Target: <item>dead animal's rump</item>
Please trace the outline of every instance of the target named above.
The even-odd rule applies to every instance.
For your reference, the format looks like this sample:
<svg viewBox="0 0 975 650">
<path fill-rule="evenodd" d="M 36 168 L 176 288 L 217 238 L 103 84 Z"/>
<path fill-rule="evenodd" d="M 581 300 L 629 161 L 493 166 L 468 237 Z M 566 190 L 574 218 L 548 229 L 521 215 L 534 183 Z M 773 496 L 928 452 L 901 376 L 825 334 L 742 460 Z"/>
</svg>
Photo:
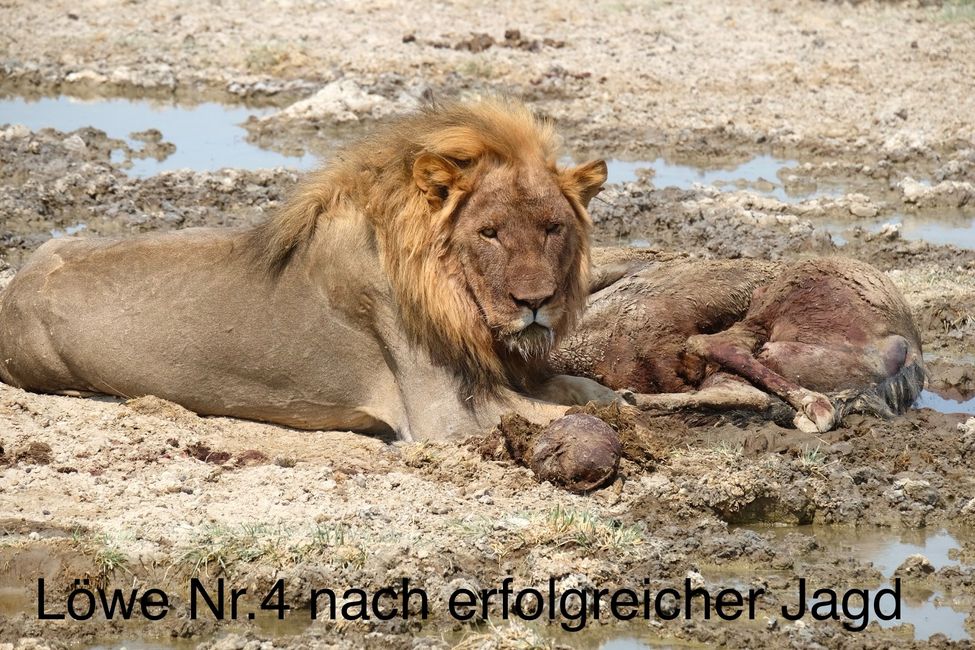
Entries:
<svg viewBox="0 0 975 650">
<path fill-rule="evenodd" d="M 597 285 L 581 326 L 553 356 L 556 371 L 593 378 L 612 388 L 633 390 L 637 405 L 646 410 L 733 409 L 768 411 L 778 397 L 796 411 L 794 424 L 806 431 L 826 431 L 837 425 L 845 412 L 856 410 L 890 416 L 907 410 L 923 388 L 924 374 L 919 333 L 904 299 L 886 276 L 868 264 L 845 258 L 813 259 L 790 264 L 747 260 L 721 261 L 665 260 L 649 255 L 643 260 L 611 260 L 596 274 Z"/>
</svg>

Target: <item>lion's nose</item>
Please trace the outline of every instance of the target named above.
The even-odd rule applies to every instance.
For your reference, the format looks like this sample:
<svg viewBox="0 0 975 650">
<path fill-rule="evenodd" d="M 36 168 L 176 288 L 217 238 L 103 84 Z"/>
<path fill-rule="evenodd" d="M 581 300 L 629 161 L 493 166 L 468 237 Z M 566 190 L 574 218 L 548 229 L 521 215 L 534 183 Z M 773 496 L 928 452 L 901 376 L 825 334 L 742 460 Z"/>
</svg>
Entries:
<svg viewBox="0 0 975 650">
<path fill-rule="evenodd" d="M 555 293 L 546 291 L 547 292 L 535 292 L 511 293 L 511 297 L 517 306 L 531 309 L 533 313 L 537 313 L 540 308 L 550 301 Z"/>
</svg>

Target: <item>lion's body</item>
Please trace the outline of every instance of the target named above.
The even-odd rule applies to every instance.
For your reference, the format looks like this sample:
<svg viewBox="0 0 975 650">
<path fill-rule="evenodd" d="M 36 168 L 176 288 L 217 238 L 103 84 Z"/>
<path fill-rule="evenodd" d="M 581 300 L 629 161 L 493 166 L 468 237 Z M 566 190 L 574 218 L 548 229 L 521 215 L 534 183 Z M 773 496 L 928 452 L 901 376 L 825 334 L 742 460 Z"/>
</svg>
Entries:
<svg viewBox="0 0 975 650">
<path fill-rule="evenodd" d="M 588 185 L 576 187 L 572 170 L 554 169 L 552 135 L 523 108 L 489 104 L 424 114 L 406 121 L 349 150 L 334 163 L 309 178 L 282 212 L 257 229 L 196 229 L 124 239 L 70 238 L 50 242 L 37 251 L 0 296 L 0 379 L 16 386 L 48 392 L 95 392 L 134 397 L 152 393 L 201 413 L 237 416 L 302 427 L 394 432 L 403 438 L 436 438 L 490 426 L 505 409 L 548 420 L 562 411 L 514 392 L 537 380 L 545 359 L 518 359 L 496 340 L 461 276 L 459 255 L 473 256 L 451 232 L 463 218 L 460 206 L 478 199 L 477 185 L 500 177 L 497 168 L 521 170 L 517 177 L 537 178 L 531 186 L 512 186 L 507 199 L 558 208 L 573 219 L 566 237 L 567 271 L 545 284 L 564 308 L 538 309 L 525 329 L 536 335 L 546 314 L 547 338 L 557 339 L 581 310 L 588 275 Z M 467 161 L 470 170 L 432 193 L 413 184 L 423 154 Z M 531 270 L 543 279 L 557 272 L 540 257 Z M 500 314 L 525 312 L 516 296 L 513 304 L 493 305 Z M 515 233 L 530 226 L 531 210 L 519 221 L 503 225 Z M 506 291 L 502 269 L 491 281 Z"/>
<path fill-rule="evenodd" d="M 205 414 L 234 415 L 312 428 L 399 429 L 409 418 L 396 398 L 396 382 L 383 358 L 383 351 L 355 313 L 341 307 L 342 300 L 356 289 L 345 284 L 319 291 L 305 272 L 288 268 L 272 286 L 238 253 L 248 233 L 236 230 L 192 229 L 171 234 L 114 241 L 89 238 L 51 242 L 10 282 L 0 321 L 0 350 L 5 360 L 0 375 L 6 382 L 46 391 L 78 390 L 131 397 L 154 394 Z M 323 277 L 340 275 L 327 267 L 319 269 Z M 29 302 L 12 298 L 30 296 Z M 368 273 L 368 264 L 357 270 Z"/>
</svg>

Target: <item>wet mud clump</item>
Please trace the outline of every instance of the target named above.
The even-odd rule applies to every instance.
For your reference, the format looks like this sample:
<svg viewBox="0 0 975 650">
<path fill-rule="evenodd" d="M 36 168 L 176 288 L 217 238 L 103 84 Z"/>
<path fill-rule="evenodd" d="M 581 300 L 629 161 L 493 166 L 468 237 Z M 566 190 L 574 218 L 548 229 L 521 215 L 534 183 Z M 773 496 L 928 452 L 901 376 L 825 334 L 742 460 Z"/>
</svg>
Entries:
<svg viewBox="0 0 975 650">
<path fill-rule="evenodd" d="M 199 442 L 194 442 L 186 447 L 185 452 L 188 455 L 201 461 L 221 465 L 230 460 L 232 456 L 229 452 L 212 449 L 208 446 Z"/>
<path fill-rule="evenodd" d="M 580 493 L 591 492 L 614 482 L 619 472 L 621 459 L 625 459 L 645 469 L 652 469 L 656 461 L 665 454 L 664 444 L 653 437 L 648 429 L 640 424 L 630 410 L 615 404 L 605 407 L 590 405 L 569 409 L 566 415 L 543 427 L 514 414 L 503 416 L 499 425 L 484 437 L 472 439 L 471 444 L 486 460 L 511 461 L 531 469 L 539 482 L 548 481 L 571 492 Z"/>
<path fill-rule="evenodd" d="M 52 459 L 52 449 L 48 444 L 41 442 L 32 442 L 19 449 L 16 455 L 16 462 L 31 465 L 47 465 L 51 463 Z"/>
<path fill-rule="evenodd" d="M 574 493 L 590 492 L 613 482 L 617 475 L 623 451 L 617 431 L 599 418 L 585 413 L 573 413 L 557 419 L 544 428 L 514 414 L 503 416 L 499 425 L 482 439 L 473 439 L 473 445 L 485 459 L 501 461 L 508 460 L 530 468 L 539 482 L 548 481 Z"/>
<path fill-rule="evenodd" d="M 531 468 L 540 482 L 548 481 L 576 493 L 589 492 L 611 483 L 617 477 L 622 451 L 618 435 L 609 425 L 594 416 L 585 414 L 571 414 L 551 422 L 536 439 L 532 449 Z"/>
<path fill-rule="evenodd" d="M 650 471 L 654 469 L 657 463 L 668 456 L 673 445 L 670 439 L 656 434 L 659 429 L 655 426 L 653 431 L 647 426 L 644 414 L 637 409 L 617 403 L 602 406 L 591 404 L 573 407 L 567 410 L 567 415 L 579 413 L 583 413 L 595 416 L 613 428 L 619 437 L 623 458 L 637 465 L 641 470 Z M 677 419 L 664 416 L 657 418 L 655 422 L 666 423 L 670 429 L 680 430 L 681 426 Z"/>
</svg>

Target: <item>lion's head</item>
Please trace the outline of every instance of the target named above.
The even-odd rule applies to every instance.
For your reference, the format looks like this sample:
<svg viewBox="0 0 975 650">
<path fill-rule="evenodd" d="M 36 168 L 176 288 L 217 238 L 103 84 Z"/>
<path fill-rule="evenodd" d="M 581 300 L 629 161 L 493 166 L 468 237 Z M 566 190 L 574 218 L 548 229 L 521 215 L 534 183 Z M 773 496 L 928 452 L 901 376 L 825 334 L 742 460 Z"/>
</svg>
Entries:
<svg viewBox="0 0 975 650">
<path fill-rule="evenodd" d="M 407 332 L 439 362 L 455 369 L 472 395 L 489 393 L 504 385 L 524 386 L 544 366 L 549 350 L 569 330 L 585 305 L 589 275 L 589 243 L 591 223 L 586 206 L 606 180 L 606 165 L 600 160 L 568 169 L 556 166 L 556 140 L 552 127 L 538 119 L 523 105 L 500 100 L 433 106 L 391 124 L 353 146 L 304 183 L 294 200 L 264 228 L 266 264 L 283 265 L 333 209 L 359 210 L 373 226 L 381 256 Z"/>
</svg>

